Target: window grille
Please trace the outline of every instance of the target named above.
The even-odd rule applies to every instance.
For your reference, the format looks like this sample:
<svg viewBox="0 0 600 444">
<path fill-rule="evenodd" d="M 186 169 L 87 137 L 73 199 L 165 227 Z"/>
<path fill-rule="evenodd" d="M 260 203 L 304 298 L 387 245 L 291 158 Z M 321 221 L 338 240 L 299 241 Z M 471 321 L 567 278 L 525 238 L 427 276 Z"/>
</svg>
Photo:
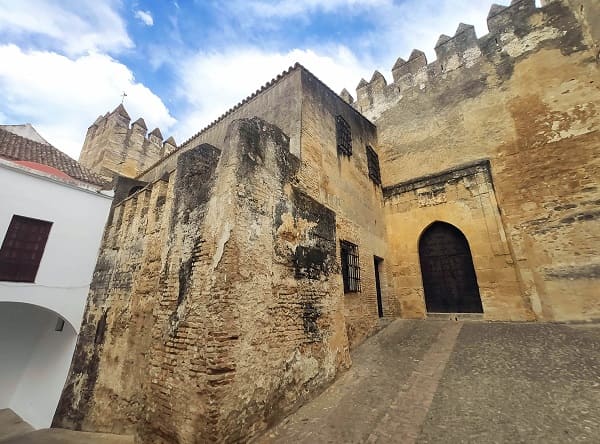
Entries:
<svg viewBox="0 0 600 444">
<path fill-rule="evenodd" d="M 371 146 L 367 145 L 366 148 L 367 157 L 368 165 L 368 170 L 369 176 L 372 181 L 378 185 L 381 185 L 381 177 L 379 161 L 377 154 Z"/>
<path fill-rule="evenodd" d="M 352 154 L 352 139 L 350 127 L 343 117 L 338 115 L 336 118 L 336 131 L 337 147 L 338 153 L 349 156 Z"/>
<path fill-rule="evenodd" d="M 14 215 L 11 221 L 0 250 L 0 281 L 25 282 L 34 282 L 41 260 L 48 237 L 52 223 L 45 221 Z"/>
<path fill-rule="evenodd" d="M 358 248 L 356 245 L 346 241 L 340 241 L 341 251 L 341 260 L 344 289 L 344 293 L 355 292 L 360 292 L 360 270 Z"/>
</svg>

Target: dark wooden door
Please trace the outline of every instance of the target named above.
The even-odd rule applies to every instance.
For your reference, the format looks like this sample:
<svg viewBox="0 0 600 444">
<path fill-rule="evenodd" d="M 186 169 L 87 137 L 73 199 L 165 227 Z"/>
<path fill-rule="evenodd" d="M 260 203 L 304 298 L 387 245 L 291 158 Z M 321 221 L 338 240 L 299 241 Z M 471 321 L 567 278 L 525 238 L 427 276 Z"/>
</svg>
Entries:
<svg viewBox="0 0 600 444">
<path fill-rule="evenodd" d="M 483 311 L 474 267 L 472 258 L 467 240 L 460 230 L 448 223 L 436 222 L 426 229 L 422 235 L 419 244 L 419 251 L 421 268 L 427 311 L 435 313 L 482 313 Z"/>
</svg>

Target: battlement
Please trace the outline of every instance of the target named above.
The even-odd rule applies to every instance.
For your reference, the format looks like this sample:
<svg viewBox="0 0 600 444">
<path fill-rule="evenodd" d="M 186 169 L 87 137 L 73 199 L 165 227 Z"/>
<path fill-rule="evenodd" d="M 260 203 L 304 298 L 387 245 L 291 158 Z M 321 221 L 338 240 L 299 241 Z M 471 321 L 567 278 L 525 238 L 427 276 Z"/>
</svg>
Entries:
<svg viewBox="0 0 600 444">
<path fill-rule="evenodd" d="M 156 128 L 149 132 L 144 119 L 140 117 L 132 123 L 130 117 L 123 104 L 119 104 L 113 111 L 100 116 L 96 120 L 88 129 L 80 157 L 80 162 L 89 168 L 106 177 L 112 177 L 116 174 L 128 177 L 134 177 L 150 165 L 173 152 L 178 148 L 173 136 L 164 141 L 160 129 Z"/>
<path fill-rule="evenodd" d="M 393 83 L 388 84 L 385 78 L 379 71 L 375 71 L 369 82 L 362 78 L 356 89 L 357 99 L 353 102 L 349 101 L 356 109 L 372 119 L 376 118 L 388 107 L 401 100 L 405 94 L 411 92 L 417 93 L 439 84 L 447 79 L 460 80 L 461 72 L 477 65 L 477 70 L 482 73 L 481 64 L 487 63 L 496 68 L 497 76 L 500 82 L 511 75 L 510 65 L 523 56 L 544 47 L 560 47 L 562 52 L 569 51 L 573 52 L 586 49 L 582 43 L 580 27 L 570 5 L 568 0 L 551 0 L 542 2 L 542 7 L 536 7 L 535 0 L 513 0 L 509 6 L 493 4 L 490 9 L 487 20 L 489 33 L 479 39 L 472 25 L 460 23 L 453 36 L 441 34 L 435 46 L 436 60 L 428 62 L 424 52 L 417 49 L 413 50 L 408 59 L 398 58 L 392 69 Z M 349 96 L 346 90 L 343 96 Z"/>
<path fill-rule="evenodd" d="M 126 128 L 129 130 L 144 134 L 147 141 L 159 146 L 164 150 L 166 155 L 177 148 L 175 140 L 172 136 L 163 141 L 163 137 L 161 131 L 158 127 L 148 133 L 148 128 L 142 116 L 130 124 L 131 119 L 123 104 L 119 104 L 112 112 L 107 112 L 104 116 L 100 115 L 92 125 L 88 129 L 88 133 L 92 138 L 97 136 L 101 132 L 106 130 L 110 125 Z"/>
</svg>

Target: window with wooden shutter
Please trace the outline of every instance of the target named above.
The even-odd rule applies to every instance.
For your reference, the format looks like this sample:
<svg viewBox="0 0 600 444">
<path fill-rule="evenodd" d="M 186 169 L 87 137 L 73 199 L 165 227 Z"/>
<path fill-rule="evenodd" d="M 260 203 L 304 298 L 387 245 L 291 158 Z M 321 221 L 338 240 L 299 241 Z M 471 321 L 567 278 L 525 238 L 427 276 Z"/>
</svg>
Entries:
<svg viewBox="0 0 600 444">
<path fill-rule="evenodd" d="M 27 282 L 34 282 L 41 260 L 52 224 L 51 222 L 14 215 L 11 221 L 0 250 L 0 281 Z"/>
</svg>

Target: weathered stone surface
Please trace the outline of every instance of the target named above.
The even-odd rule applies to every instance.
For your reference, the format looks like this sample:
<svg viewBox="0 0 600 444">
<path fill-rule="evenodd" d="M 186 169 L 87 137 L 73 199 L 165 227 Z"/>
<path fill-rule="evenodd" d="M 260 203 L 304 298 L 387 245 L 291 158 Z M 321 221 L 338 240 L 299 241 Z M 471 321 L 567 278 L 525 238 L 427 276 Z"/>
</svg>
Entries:
<svg viewBox="0 0 600 444">
<path fill-rule="evenodd" d="M 599 195 L 600 157 L 599 73 L 594 39 L 588 26 L 595 20 L 594 5 L 554 1 L 539 9 L 530 0 L 514 2 L 507 8 L 494 8 L 489 20 L 491 33 L 477 40 L 476 52 L 444 51 L 457 37 L 442 43 L 437 54 L 445 60 L 442 71 L 437 60 L 428 66 L 429 78 L 399 77 L 381 93 L 372 89 L 354 105 L 377 124 L 383 183 L 387 190 L 418 177 L 453 169 L 459 170 L 465 162 L 490 159 L 491 181 L 485 180 L 490 193 L 475 191 L 481 184 L 467 190 L 456 184 L 408 192 L 386 199 L 387 226 L 393 275 L 395 313 L 410 317 L 425 316 L 417 246 L 420 231 L 436 220 L 448 221 L 462 229 L 470 243 L 479 280 L 489 282 L 482 288 L 485 316 L 490 319 L 532 319 L 563 320 L 600 318 L 600 309 L 595 288 L 599 284 L 593 273 L 585 272 L 598 264 L 596 250 L 600 242 L 597 220 Z M 448 71 L 449 62 L 456 55 L 456 66 Z M 471 32 L 464 27 L 462 36 Z"/>
<path fill-rule="evenodd" d="M 556 0 L 538 9 L 532 0 L 521 0 L 493 10 L 488 20 L 491 33 L 477 40 L 472 26 L 460 25 L 454 37 L 443 37 L 437 46 L 438 60 L 428 63 L 421 50 L 394 64 L 392 84 L 376 71 L 370 82 L 361 81 L 352 107 L 347 93 L 342 99 L 299 64 L 261 88 L 175 150 L 164 142 L 161 160 L 149 166 L 139 156 L 115 183 L 117 198 L 106 229 L 71 370 L 54 423 L 67 428 L 136 435 L 142 443 L 241 442 L 257 435 L 324 387 L 351 364 L 349 351 L 376 330 L 379 314 L 374 258 L 379 260 L 382 314 L 419 319 L 427 316 L 419 258 L 419 239 L 424 230 L 437 220 L 453 224 L 467 237 L 486 320 L 587 320 L 600 317 L 598 294 L 600 229 L 600 132 L 597 42 L 593 1 L 571 6 L 571 0 Z M 129 128 L 127 115 L 117 111 L 96 121 L 88 134 L 85 151 L 93 163 L 105 159 L 93 147 L 111 133 L 125 137 L 132 131 L 146 132 L 142 121 Z M 340 240 L 357 245 L 361 291 L 344 293 Z M 352 152 L 338 153 L 335 122 L 344 121 L 350 129 Z M 369 179 L 368 145 L 379 155 L 383 188 Z M 106 159 L 116 165 L 121 151 L 108 144 Z"/>
<path fill-rule="evenodd" d="M 109 179 L 119 176 L 134 178 L 161 159 L 161 157 L 174 148 L 168 145 L 163 148 L 162 135 L 157 127 L 150 134 L 146 135 L 147 131 L 146 123 L 141 117 L 130 125 L 131 120 L 122 103 L 116 109 L 104 116 L 100 116 L 88 129 L 79 160 L 84 165 L 93 171 Z"/>
</svg>

